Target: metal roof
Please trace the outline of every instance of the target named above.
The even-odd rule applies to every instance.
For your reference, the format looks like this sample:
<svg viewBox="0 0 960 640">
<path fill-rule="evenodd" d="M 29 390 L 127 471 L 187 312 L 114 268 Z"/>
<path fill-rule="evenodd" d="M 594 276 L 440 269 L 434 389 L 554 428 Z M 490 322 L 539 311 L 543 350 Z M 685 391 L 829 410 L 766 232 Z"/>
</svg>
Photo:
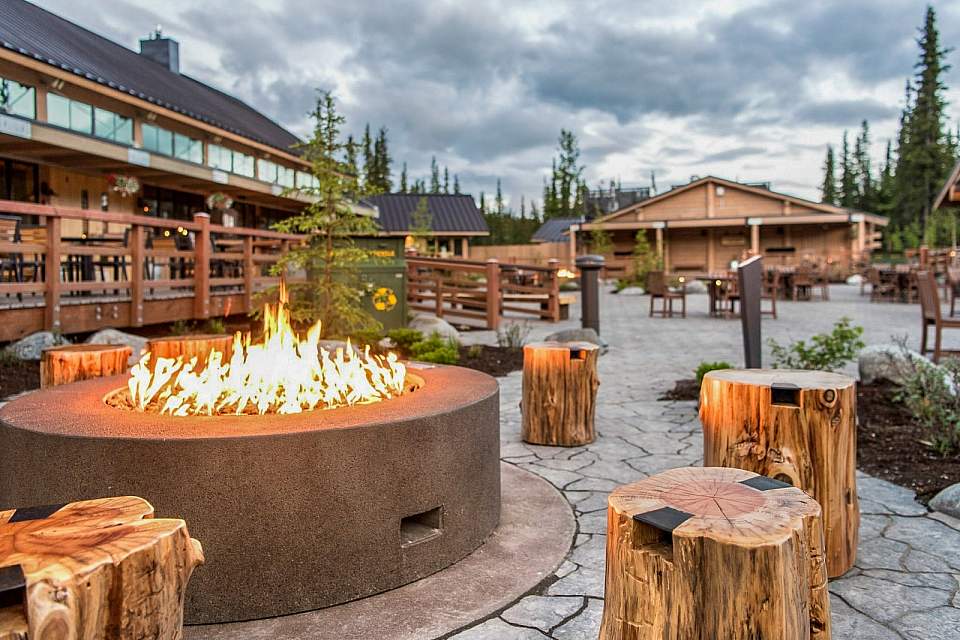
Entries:
<svg viewBox="0 0 960 640">
<path fill-rule="evenodd" d="M 546 220 L 537 230 L 530 239 L 534 242 L 561 242 L 567 240 L 567 236 L 564 235 L 572 224 L 581 223 L 580 219 L 556 218 Z"/>
<path fill-rule="evenodd" d="M 379 223 L 386 233 L 396 233 L 409 232 L 412 215 L 422 198 L 426 198 L 428 210 L 432 214 L 431 227 L 435 234 L 454 233 L 489 233 L 486 221 L 470 195 L 460 194 L 408 194 L 396 193 L 364 197 L 364 201 L 376 206 L 379 211 Z"/>
<path fill-rule="evenodd" d="M 1 0 L 0 5 L 0 46 L 90 80 L 286 152 L 300 140 L 272 120 L 238 99 L 182 74 L 173 71 L 129 49 L 24 0 Z"/>
</svg>

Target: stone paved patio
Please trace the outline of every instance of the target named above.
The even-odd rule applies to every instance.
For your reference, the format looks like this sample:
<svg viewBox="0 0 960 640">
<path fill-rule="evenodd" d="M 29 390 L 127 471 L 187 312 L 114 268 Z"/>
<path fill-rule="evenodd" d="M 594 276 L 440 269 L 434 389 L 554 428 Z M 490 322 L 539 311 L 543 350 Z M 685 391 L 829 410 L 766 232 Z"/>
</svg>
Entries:
<svg viewBox="0 0 960 640">
<path fill-rule="evenodd" d="M 702 462 L 701 432 L 694 402 L 657 402 L 656 397 L 703 360 L 725 359 L 737 365 L 741 360 L 739 322 L 707 318 L 705 296 L 691 296 L 691 314 L 687 319 L 648 319 L 646 298 L 627 298 L 604 294 L 601 303 L 602 334 L 610 343 L 610 352 L 600 360 L 601 384 L 597 416 L 598 440 L 590 446 L 566 449 L 526 445 L 519 440 L 521 381 L 519 371 L 501 379 L 502 459 L 541 476 L 564 494 L 576 514 L 578 531 L 569 554 L 550 581 L 495 616 L 453 636 L 458 640 L 596 639 L 602 610 L 607 493 L 616 486 L 677 466 L 698 465 Z M 830 583 L 834 639 L 859 639 L 960 639 L 960 521 L 928 512 L 907 489 L 861 474 L 858 480 L 862 515 L 858 559 L 852 571 Z M 834 287 L 832 302 L 782 303 L 779 320 L 764 320 L 764 334 L 785 341 L 828 329 L 843 314 L 865 327 L 867 344 L 889 341 L 890 335 L 906 335 L 914 348 L 919 344 L 919 308 L 915 305 L 869 304 L 854 287 Z M 559 326 L 537 324 L 530 337 L 539 339 Z M 472 341 L 491 341 L 492 333 L 470 333 Z M 560 327 L 577 326 L 578 321 L 568 321 Z M 573 309 L 570 317 L 579 319 L 579 309 Z M 952 336 L 954 348 L 960 336 Z"/>
</svg>

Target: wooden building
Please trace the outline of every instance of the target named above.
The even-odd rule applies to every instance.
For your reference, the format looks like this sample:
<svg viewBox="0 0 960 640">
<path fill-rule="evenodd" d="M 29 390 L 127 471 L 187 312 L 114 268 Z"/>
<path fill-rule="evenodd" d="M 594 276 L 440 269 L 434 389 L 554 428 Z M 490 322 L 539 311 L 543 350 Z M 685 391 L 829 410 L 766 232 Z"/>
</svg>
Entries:
<svg viewBox="0 0 960 640">
<path fill-rule="evenodd" d="M 868 258 L 870 252 L 879 246 L 879 230 L 889 222 L 885 217 L 812 201 L 773 191 L 765 187 L 745 184 L 709 176 L 695 180 L 592 221 L 572 228 L 568 241 L 576 243 L 576 235 L 602 229 L 609 233 L 614 244 L 614 255 L 607 258 L 614 268 L 628 269 L 637 232 L 646 231 L 650 244 L 662 257 L 666 271 L 672 272 L 709 273 L 727 270 L 732 262 L 748 254 L 761 254 L 769 264 L 791 265 L 805 261 L 834 264 L 841 272 Z"/>
<path fill-rule="evenodd" d="M 943 187 L 938 194 L 932 205 L 932 209 L 935 210 L 939 208 L 960 207 L 960 162 L 959 160 L 952 170 Z"/>
<path fill-rule="evenodd" d="M 471 195 L 464 194 L 429 194 L 393 193 L 366 197 L 360 202 L 376 207 L 378 221 L 384 236 L 403 236 L 408 249 L 418 244 L 417 233 L 423 233 L 420 250 L 435 256 L 470 258 L 470 240 L 491 235 L 485 220 Z M 424 225 L 423 229 L 415 229 L 418 223 L 415 219 L 415 213 L 421 201 L 425 201 L 427 215 L 419 223 Z"/>
<path fill-rule="evenodd" d="M 211 193 L 223 193 L 233 200 L 232 211 L 213 210 L 214 223 L 261 228 L 300 209 L 309 197 L 284 192 L 290 188 L 315 184 L 308 165 L 294 150 L 299 138 L 238 99 L 180 73 L 178 42 L 158 33 L 141 41 L 139 53 L 113 42 L 23 0 L 7 0 L 0 8 L 0 200 L 189 220 L 193 213 L 208 209 L 204 201 Z M 70 220 L 64 222 L 63 234 L 71 236 L 108 231 L 93 223 Z M 141 188 L 127 195 L 114 187 L 111 177 L 135 177 Z"/>
</svg>

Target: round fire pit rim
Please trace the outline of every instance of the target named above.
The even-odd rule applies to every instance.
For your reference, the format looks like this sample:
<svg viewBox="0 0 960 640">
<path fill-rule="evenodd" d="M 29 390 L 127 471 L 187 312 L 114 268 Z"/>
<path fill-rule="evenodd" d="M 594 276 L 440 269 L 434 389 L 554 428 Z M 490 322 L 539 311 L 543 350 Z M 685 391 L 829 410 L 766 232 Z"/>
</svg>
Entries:
<svg viewBox="0 0 960 640">
<path fill-rule="evenodd" d="M 452 409 L 474 405 L 483 401 L 500 390 L 495 378 L 479 371 L 456 366 L 442 365 L 425 366 L 409 366 L 411 374 L 423 380 L 423 385 L 415 391 L 375 403 L 288 414 L 197 416 L 180 417 L 120 409 L 106 404 L 104 398 L 126 384 L 126 375 L 89 380 L 30 392 L 0 407 L 0 420 L 23 430 L 69 437 L 93 437 L 121 440 L 143 441 L 245 439 L 294 435 L 313 430 L 343 430 L 376 428 L 388 423 L 400 426 L 406 422 L 446 414 Z M 64 424 L 61 414 L 79 415 L 86 419 L 81 423 Z"/>
</svg>

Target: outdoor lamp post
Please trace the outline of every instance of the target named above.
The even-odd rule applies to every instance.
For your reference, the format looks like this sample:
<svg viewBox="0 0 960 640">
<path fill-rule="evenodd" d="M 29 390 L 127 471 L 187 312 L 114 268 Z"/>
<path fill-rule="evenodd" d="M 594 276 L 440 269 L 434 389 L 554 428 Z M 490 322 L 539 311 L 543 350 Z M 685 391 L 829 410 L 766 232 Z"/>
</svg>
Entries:
<svg viewBox="0 0 960 640">
<path fill-rule="evenodd" d="M 593 328 L 599 335 L 599 273 L 605 263 L 604 257 L 600 255 L 587 255 L 576 258 L 576 265 L 581 274 L 581 328 Z"/>
</svg>

